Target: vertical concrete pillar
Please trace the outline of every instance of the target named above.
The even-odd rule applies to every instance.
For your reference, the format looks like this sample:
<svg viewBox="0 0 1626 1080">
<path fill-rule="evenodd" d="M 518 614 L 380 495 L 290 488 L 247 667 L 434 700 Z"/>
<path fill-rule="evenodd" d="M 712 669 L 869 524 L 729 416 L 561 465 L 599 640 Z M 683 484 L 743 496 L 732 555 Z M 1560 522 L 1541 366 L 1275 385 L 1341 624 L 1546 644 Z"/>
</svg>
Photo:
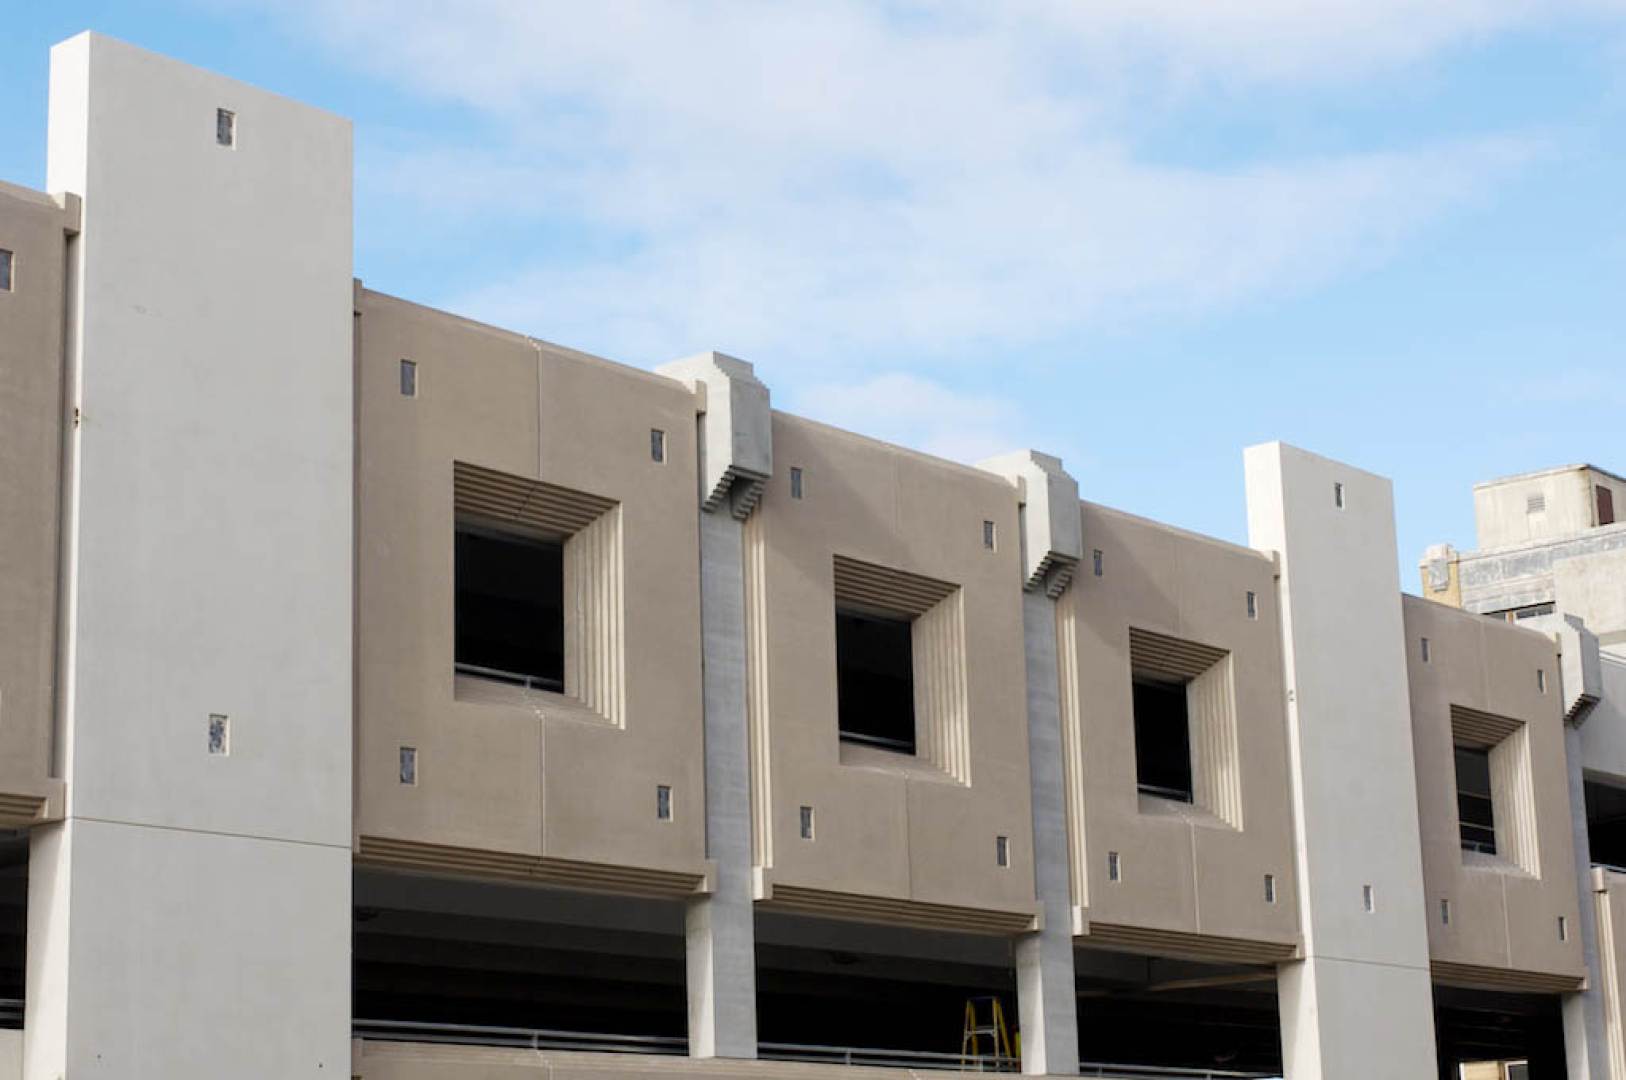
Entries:
<svg viewBox="0 0 1626 1080">
<path fill-rule="evenodd" d="M 1603 693 L 1598 640 L 1578 617 L 1557 614 L 1526 619 L 1521 625 L 1552 634 L 1558 650 L 1561 690 L 1565 711 L 1565 746 L 1579 906 L 1579 931 L 1587 972 L 1586 988 L 1563 996 L 1562 1005 L 1567 1073 L 1571 1080 L 1612 1076 L 1606 1024 L 1605 977 L 1602 964 L 1595 878 L 1591 866 L 1584 784 L 1582 727 Z"/>
<path fill-rule="evenodd" d="M 1250 543 L 1278 554 L 1304 957 L 1280 967 L 1278 983 L 1287 1080 L 1408 1080 L 1435 1075 L 1437 1068 L 1413 750 L 1391 488 L 1387 480 L 1280 443 L 1250 447 L 1246 460 Z"/>
<path fill-rule="evenodd" d="M 755 507 L 771 470 L 771 418 L 766 387 L 756 380 L 749 364 L 714 352 L 662 367 L 661 373 L 688 383 L 696 391 L 700 416 L 700 535 L 707 852 L 715 868 L 712 892 L 691 901 L 686 915 L 689 1040 L 691 1057 L 754 1059 L 757 1054 L 750 758 L 747 716 L 743 523 Z"/>
<path fill-rule="evenodd" d="M 1029 757 L 1031 771 L 1035 888 L 1044 915 L 1041 930 L 1017 939 L 1016 956 L 1023 1073 L 1063 1075 L 1077 1073 L 1079 1061 L 1073 930 L 1074 905 L 1070 885 L 1065 783 L 1060 724 L 1056 600 L 1068 586 L 1082 550 L 1077 482 L 1063 471 L 1059 459 L 1030 451 L 986 461 L 981 468 L 1009 477 L 1019 488 L 1024 570 L 1024 640 L 1026 659 Z"/>
<path fill-rule="evenodd" d="M 58 747 L 67 792 L 64 822 L 35 831 L 31 843 L 25 1075 L 30 1078 L 330 1078 L 348 1075 L 350 1057 L 353 418 L 352 414 L 351 131 L 345 120 L 89 33 L 60 44 L 51 55 L 49 185 L 83 196 L 84 226 L 72 252 L 67 361 L 74 420 L 67 445 Z"/>
</svg>

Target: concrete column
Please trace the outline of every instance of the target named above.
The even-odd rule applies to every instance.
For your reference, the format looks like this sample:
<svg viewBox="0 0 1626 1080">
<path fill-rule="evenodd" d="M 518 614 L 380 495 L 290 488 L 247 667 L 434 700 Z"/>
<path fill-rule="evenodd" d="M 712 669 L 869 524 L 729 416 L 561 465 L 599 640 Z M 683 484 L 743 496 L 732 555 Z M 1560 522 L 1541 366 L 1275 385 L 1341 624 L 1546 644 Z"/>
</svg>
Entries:
<svg viewBox="0 0 1626 1080">
<path fill-rule="evenodd" d="M 1563 995 L 1562 1006 L 1567 1074 L 1573 1080 L 1610 1077 L 1610 1071 L 1605 1017 L 1604 980 L 1600 954 L 1594 879 L 1591 867 L 1584 796 L 1581 733 L 1577 724 L 1565 723 L 1565 740 L 1579 907 L 1579 928 L 1587 972 L 1587 986 L 1582 991 Z"/>
<path fill-rule="evenodd" d="M 1017 938 L 1016 955 L 1023 1072 L 1030 1075 L 1064 1075 L 1077 1073 L 1079 1060 L 1069 843 L 1060 720 L 1056 600 L 1068 586 L 1082 550 L 1078 487 L 1055 457 L 1028 451 L 983 462 L 980 467 L 1012 479 L 1019 491 L 1024 569 L 1024 629 L 1036 895 L 1044 913 L 1041 931 Z"/>
<path fill-rule="evenodd" d="M 66 457 L 58 749 L 66 790 L 65 820 L 31 835 L 25 1075 L 33 1079 L 340 1078 L 350 1069 L 353 418 L 350 125 L 339 118 L 89 33 L 52 50 L 48 174 L 52 188 L 83 195 L 84 226 L 72 250 L 67 359 L 73 417 Z"/>
<path fill-rule="evenodd" d="M 1024 596 L 1024 623 L 1027 666 L 1029 737 L 1036 888 L 1043 912 L 1043 929 L 1018 939 L 1016 951 L 1023 1072 L 1032 1075 L 1077 1073 L 1079 1060 L 1073 929 L 1067 827 L 1059 711 L 1055 600 L 1041 592 L 1026 592 Z"/>
<path fill-rule="evenodd" d="M 704 671 L 706 815 L 708 856 L 715 864 L 714 889 L 709 895 L 691 900 L 686 918 L 690 1054 L 695 1057 L 755 1058 L 757 1053 L 751 827 L 749 789 L 750 764 L 746 712 L 746 674 L 742 524 L 726 511 L 701 511 L 701 604 Z"/>
<path fill-rule="evenodd" d="M 1412 737 L 1391 488 L 1387 480 L 1279 443 L 1251 447 L 1246 454 L 1250 543 L 1278 554 L 1304 957 L 1278 969 L 1285 1071 L 1287 1080 L 1408 1080 L 1435 1075 L 1437 1068 Z"/>
<path fill-rule="evenodd" d="M 714 867 L 713 891 L 691 901 L 686 917 L 689 1039 L 691 1057 L 755 1059 L 757 1052 L 750 752 L 748 727 L 743 524 L 756 505 L 771 472 L 771 417 L 767 388 L 755 379 L 750 364 L 721 354 L 706 353 L 659 368 L 660 373 L 687 383 L 696 391 L 700 431 L 700 558 L 705 754 L 707 854 Z"/>
</svg>

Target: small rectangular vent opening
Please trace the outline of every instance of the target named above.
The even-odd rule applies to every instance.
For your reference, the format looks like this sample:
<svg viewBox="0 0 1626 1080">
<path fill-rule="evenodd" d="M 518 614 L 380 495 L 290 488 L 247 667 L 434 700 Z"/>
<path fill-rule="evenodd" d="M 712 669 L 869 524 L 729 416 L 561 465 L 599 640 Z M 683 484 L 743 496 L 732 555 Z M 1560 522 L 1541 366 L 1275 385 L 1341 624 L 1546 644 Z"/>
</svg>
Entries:
<svg viewBox="0 0 1626 1080">
<path fill-rule="evenodd" d="M 1368 884 L 1362 886 L 1362 894 L 1363 908 L 1365 912 L 1370 913 L 1375 912 L 1375 891 L 1372 885 Z"/>
<path fill-rule="evenodd" d="M 212 755 L 225 756 L 230 754 L 229 735 L 229 720 L 226 715 L 218 714 L 210 714 L 208 721 L 208 734 L 207 743 L 208 753 Z"/>
</svg>

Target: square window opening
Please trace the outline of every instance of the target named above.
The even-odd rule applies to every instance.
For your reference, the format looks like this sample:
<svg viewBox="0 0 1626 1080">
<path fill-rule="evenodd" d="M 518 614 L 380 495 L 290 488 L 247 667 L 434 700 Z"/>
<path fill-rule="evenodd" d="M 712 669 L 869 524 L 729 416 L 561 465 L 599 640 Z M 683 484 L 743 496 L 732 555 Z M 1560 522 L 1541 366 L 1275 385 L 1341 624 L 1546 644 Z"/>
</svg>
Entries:
<svg viewBox="0 0 1626 1080">
<path fill-rule="evenodd" d="M 1491 855 L 1497 854 L 1495 824 L 1490 767 L 1489 749 L 1457 745 L 1454 752 L 1461 846 L 1463 850 Z"/>
<path fill-rule="evenodd" d="M 1133 681 L 1133 702 L 1138 790 L 1145 795 L 1189 803 L 1193 801 L 1193 789 L 1190 732 L 1186 684 L 1136 676 Z"/>
<path fill-rule="evenodd" d="M 836 613 L 836 642 L 839 733 L 841 740 L 910 755 L 916 753 L 912 631 L 911 620 L 839 609 Z"/>
<path fill-rule="evenodd" d="M 14 254 L 11 250 L 0 248 L 0 292 L 13 292 Z"/>
<path fill-rule="evenodd" d="M 563 545 L 560 541 L 495 530 L 459 522 L 456 535 L 455 566 L 455 665 L 458 672 L 537 689 L 564 691 Z"/>
<path fill-rule="evenodd" d="M 235 126 L 236 116 L 235 112 L 220 107 L 217 111 L 217 123 L 216 134 L 217 144 L 224 147 L 235 147 L 236 130 Z"/>
<path fill-rule="evenodd" d="M 407 397 L 417 397 L 417 366 L 414 361 L 403 358 L 400 362 L 399 378 L 401 395 Z"/>
<path fill-rule="evenodd" d="M 1545 512 L 1546 506 L 1545 493 L 1532 494 L 1527 496 L 1526 505 L 1527 516 Z"/>
<path fill-rule="evenodd" d="M 790 470 L 790 494 L 792 499 L 800 500 L 803 496 L 803 470 L 799 467 L 792 466 Z"/>
</svg>

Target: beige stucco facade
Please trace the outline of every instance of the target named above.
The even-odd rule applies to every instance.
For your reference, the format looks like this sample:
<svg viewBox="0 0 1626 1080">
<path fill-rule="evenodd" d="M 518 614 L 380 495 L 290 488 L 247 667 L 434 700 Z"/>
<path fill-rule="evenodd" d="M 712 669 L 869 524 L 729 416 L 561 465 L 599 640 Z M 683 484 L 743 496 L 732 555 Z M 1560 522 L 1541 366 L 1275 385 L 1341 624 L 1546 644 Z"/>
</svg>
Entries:
<svg viewBox="0 0 1626 1080">
<path fill-rule="evenodd" d="M 776 471 L 745 531 L 754 848 L 760 902 L 828 913 L 860 913 L 883 920 L 1010 931 L 1032 926 L 1036 914 L 1031 847 L 1021 602 L 1016 492 L 1001 478 L 776 412 L 772 425 Z M 839 602 L 914 618 L 916 721 L 920 753 L 912 756 L 840 741 L 837 722 L 835 624 Z M 846 597 L 845 567 L 859 563 L 877 578 L 865 595 Z M 909 590 L 918 579 L 930 579 L 929 596 L 918 600 Z M 1009 866 L 996 864 L 996 842 L 1008 839 Z M 802 838 L 802 807 L 811 808 L 813 838 Z M 802 497 L 791 495 L 791 468 L 800 469 Z M 994 547 L 984 546 L 984 522 L 994 523 Z"/>
<path fill-rule="evenodd" d="M 357 288 L 357 847 L 362 860 L 680 894 L 705 887 L 701 720 L 694 394 L 673 381 Z M 452 547 L 458 511 L 457 464 L 591 498 L 593 519 L 612 526 L 604 585 L 585 600 L 583 610 L 604 623 L 596 639 L 571 643 L 607 666 L 603 692 L 568 686 L 563 694 L 495 683 L 454 672 Z M 519 511 L 529 494 L 498 494 L 476 514 L 500 525 L 531 529 Z M 417 750 L 417 784 L 401 783 L 398 754 L 403 746 Z M 400 392 L 400 361 L 417 364 L 417 396 Z M 673 819 L 656 818 L 656 788 L 672 788 Z M 651 460 L 650 430 L 666 432 L 666 461 Z"/>
<path fill-rule="evenodd" d="M 1586 974 L 1581 945 L 1557 654 L 1550 636 L 1407 596 L 1404 605 L 1425 883 L 1428 895 L 1430 956 L 1438 980 L 1464 985 L 1577 989 Z M 1464 851 L 1459 833 L 1453 746 L 1489 749 L 1496 828 L 1496 855 Z"/>
<path fill-rule="evenodd" d="M 0 823 L 13 827 L 61 814 L 61 787 L 52 761 L 59 593 L 58 566 L 63 409 L 63 350 L 66 247 L 79 227 L 78 199 L 58 199 L 0 183 L 0 247 L 13 253 L 13 287 L 0 293 L 0 460 L 0 579 Z"/>
<path fill-rule="evenodd" d="M 1294 953 L 1298 930 L 1280 631 L 1274 564 L 1271 557 L 1085 502 L 1082 506 L 1085 559 L 1058 608 L 1063 726 L 1078 929 L 1083 943 L 1127 943 L 1201 955 L 1279 959 Z M 1132 683 L 1138 664 L 1169 663 L 1157 648 L 1178 651 L 1171 643 L 1201 646 L 1191 689 L 1194 801 L 1191 805 L 1143 795 L 1137 791 Z M 1109 853 L 1115 853 L 1119 880 L 1109 877 Z M 1214 699 L 1205 718 L 1204 690 Z"/>
</svg>

